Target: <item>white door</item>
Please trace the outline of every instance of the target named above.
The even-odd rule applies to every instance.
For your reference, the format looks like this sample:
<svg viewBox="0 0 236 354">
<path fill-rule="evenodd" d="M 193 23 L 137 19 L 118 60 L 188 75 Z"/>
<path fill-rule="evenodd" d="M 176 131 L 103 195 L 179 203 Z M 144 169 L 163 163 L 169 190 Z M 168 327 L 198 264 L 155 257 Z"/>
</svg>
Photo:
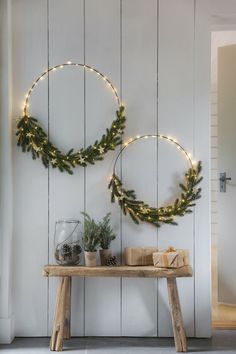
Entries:
<svg viewBox="0 0 236 354">
<path fill-rule="evenodd" d="M 218 301 L 223 303 L 236 304 L 236 280 L 235 276 L 236 270 L 236 230 L 235 226 L 236 216 L 236 45 L 228 45 L 219 48 L 218 55 L 218 168 L 219 176 L 222 180 L 222 183 L 219 179 L 218 200 L 219 230 L 218 247 L 218 282 L 219 286 L 218 293 Z"/>
</svg>

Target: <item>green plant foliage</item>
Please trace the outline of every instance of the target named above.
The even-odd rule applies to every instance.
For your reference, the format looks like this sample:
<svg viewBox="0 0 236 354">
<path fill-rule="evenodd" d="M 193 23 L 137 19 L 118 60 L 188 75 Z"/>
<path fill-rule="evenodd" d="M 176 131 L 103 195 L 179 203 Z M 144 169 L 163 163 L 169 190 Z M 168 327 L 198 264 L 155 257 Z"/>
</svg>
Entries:
<svg viewBox="0 0 236 354">
<path fill-rule="evenodd" d="M 115 202 L 116 197 L 124 215 L 129 214 L 133 221 L 137 224 L 141 221 L 147 222 L 156 226 L 159 227 L 163 224 L 167 224 L 178 225 L 174 218 L 178 216 L 183 216 L 187 213 L 192 213 L 192 207 L 195 206 L 195 201 L 201 197 L 201 188 L 197 187 L 203 178 L 200 174 L 202 169 L 201 162 L 199 161 L 196 167 L 191 167 L 185 175 L 185 183 L 180 183 L 181 193 L 180 198 L 177 198 L 173 204 L 163 207 L 156 208 L 150 206 L 144 202 L 136 199 L 136 195 L 134 190 L 128 190 L 124 189 L 121 181 L 114 172 L 108 187 L 111 191 L 111 202 Z"/>
<path fill-rule="evenodd" d="M 113 231 L 111 225 L 110 226 L 111 213 L 109 213 L 99 222 L 100 234 L 100 245 L 102 249 L 107 249 L 109 248 L 111 243 L 116 237 L 116 236 Z"/>
<path fill-rule="evenodd" d="M 122 143 L 122 134 L 124 133 L 126 118 L 124 112 L 124 107 L 121 105 L 116 113 L 117 118 L 112 122 L 111 127 L 106 129 L 106 133 L 102 135 L 102 138 L 98 141 L 84 149 L 82 148 L 76 152 L 74 149 L 70 149 L 65 155 L 49 140 L 48 136 L 42 127 L 38 123 L 36 118 L 25 116 L 21 118 L 17 126 L 17 132 L 18 140 L 17 145 L 21 147 L 23 152 L 31 152 L 33 159 L 41 158 L 42 162 L 47 169 L 50 164 L 53 168 L 57 168 L 62 172 L 66 171 L 70 174 L 73 174 L 72 169 L 78 165 L 85 167 L 89 164 L 93 164 L 99 160 L 103 160 L 103 156 L 110 150 L 113 150 Z"/>
<path fill-rule="evenodd" d="M 98 251 L 97 250 L 100 245 L 100 228 L 98 224 L 86 213 L 82 212 L 81 214 L 84 215 L 84 231 L 82 239 L 83 246 L 85 251 L 92 252 Z"/>
</svg>

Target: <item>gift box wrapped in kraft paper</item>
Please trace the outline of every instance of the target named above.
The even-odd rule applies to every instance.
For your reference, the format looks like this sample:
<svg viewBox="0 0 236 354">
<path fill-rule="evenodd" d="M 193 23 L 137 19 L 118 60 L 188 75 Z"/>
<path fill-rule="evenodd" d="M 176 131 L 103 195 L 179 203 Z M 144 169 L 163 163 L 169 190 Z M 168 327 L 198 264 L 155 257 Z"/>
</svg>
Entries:
<svg viewBox="0 0 236 354">
<path fill-rule="evenodd" d="M 124 249 L 124 260 L 126 265 L 133 266 L 144 266 L 153 265 L 153 253 L 158 251 L 158 248 L 152 247 L 128 247 Z"/>
<path fill-rule="evenodd" d="M 153 263 L 155 267 L 160 268 L 178 268 L 187 265 L 189 265 L 189 255 L 188 250 L 180 249 L 175 249 L 174 247 L 170 247 L 166 250 L 160 251 L 153 253 Z"/>
</svg>

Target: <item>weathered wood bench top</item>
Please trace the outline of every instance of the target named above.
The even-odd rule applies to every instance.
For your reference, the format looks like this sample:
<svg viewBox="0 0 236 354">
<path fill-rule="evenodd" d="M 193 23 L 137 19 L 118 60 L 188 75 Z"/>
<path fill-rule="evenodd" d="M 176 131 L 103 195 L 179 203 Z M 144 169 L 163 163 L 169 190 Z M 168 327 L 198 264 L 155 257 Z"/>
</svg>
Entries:
<svg viewBox="0 0 236 354">
<path fill-rule="evenodd" d="M 129 277 L 152 278 L 165 278 L 188 277 L 192 277 L 192 267 L 188 265 L 180 268 L 173 269 L 161 268 L 157 268 L 153 266 L 117 266 L 111 267 L 99 266 L 95 267 L 77 266 L 66 266 L 52 265 L 48 265 L 43 268 L 43 275 L 47 277 L 64 277 L 68 276 L 91 277 Z"/>
</svg>

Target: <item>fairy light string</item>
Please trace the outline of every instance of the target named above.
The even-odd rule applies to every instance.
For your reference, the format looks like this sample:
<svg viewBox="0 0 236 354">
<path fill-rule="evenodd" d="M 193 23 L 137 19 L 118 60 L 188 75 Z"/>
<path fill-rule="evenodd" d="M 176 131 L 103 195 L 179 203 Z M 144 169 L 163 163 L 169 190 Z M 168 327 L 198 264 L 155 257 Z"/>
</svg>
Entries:
<svg viewBox="0 0 236 354">
<path fill-rule="evenodd" d="M 178 216 L 183 216 L 187 213 L 192 213 L 192 207 L 195 206 L 195 201 L 201 197 L 201 188 L 197 187 L 203 178 L 200 174 L 202 169 L 201 162 L 197 163 L 191 159 L 191 154 L 187 152 L 177 140 L 169 136 L 159 134 L 153 135 L 149 134 L 139 136 L 124 143 L 124 145 L 116 157 L 113 168 L 113 173 L 108 187 L 111 191 L 111 203 L 117 201 L 125 215 L 129 214 L 133 221 L 138 225 L 140 221 L 149 223 L 159 227 L 164 224 L 168 224 L 177 225 L 176 218 Z M 141 200 L 137 200 L 135 191 L 125 189 L 122 182 L 116 173 L 116 164 L 122 152 L 131 144 L 141 139 L 147 139 L 149 138 L 158 138 L 169 142 L 175 145 L 177 149 L 181 151 L 189 164 L 189 168 L 185 175 L 184 182 L 179 184 L 181 191 L 180 196 L 176 199 L 172 205 L 157 207 L 153 207 Z"/>
<path fill-rule="evenodd" d="M 59 69 L 62 69 L 69 66 L 81 67 L 87 70 L 95 73 L 101 78 L 105 81 L 108 86 L 112 91 L 117 101 L 119 107 L 121 106 L 121 102 L 118 93 L 116 89 L 112 83 L 109 79 L 109 78 L 99 71 L 97 69 L 85 64 L 78 63 L 74 63 L 70 61 L 67 62 L 62 64 L 59 64 L 49 68 L 42 73 L 33 83 L 26 95 L 24 104 L 23 109 L 23 115 L 27 117 L 28 115 L 27 111 L 29 108 L 29 99 L 33 91 L 41 80 L 43 80 L 46 75 Z"/>
<path fill-rule="evenodd" d="M 59 64 L 49 68 L 42 73 L 33 83 L 25 96 L 25 100 L 23 108 L 23 115 L 19 120 L 17 127 L 18 144 L 22 149 L 23 152 L 31 152 L 33 159 L 41 158 L 42 161 L 45 167 L 49 167 L 50 164 L 53 168 L 57 168 L 62 172 L 66 171 L 70 174 L 73 173 L 72 169 L 78 165 L 84 167 L 90 164 L 94 164 L 97 160 L 102 160 L 104 155 L 110 150 L 113 150 L 122 143 L 122 136 L 124 132 L 126 119 L 124 106 L 122 104 L 116 89 L 108 77 L 93 67 L 86 64 L 75 63 L 68 61 L 67 63 Z M 112 123 L 110 127 L 106 129 L 106 133 L 102 135 L 102 138 L 86 148 L 75 151 L 71 149 L 65 154 L 50 141 L 47 134 L 43 129 L 35 118 L 30 116 L 29 111 L 29 101 L 32 93 L 40 82 L 50 73 L 64 68 L 70 66 L 83 68 L 98 75 L 107 85 L 112 92 L 116 100 L 119 109 L 116 112 L 116 118 Z"/>
</svg>

